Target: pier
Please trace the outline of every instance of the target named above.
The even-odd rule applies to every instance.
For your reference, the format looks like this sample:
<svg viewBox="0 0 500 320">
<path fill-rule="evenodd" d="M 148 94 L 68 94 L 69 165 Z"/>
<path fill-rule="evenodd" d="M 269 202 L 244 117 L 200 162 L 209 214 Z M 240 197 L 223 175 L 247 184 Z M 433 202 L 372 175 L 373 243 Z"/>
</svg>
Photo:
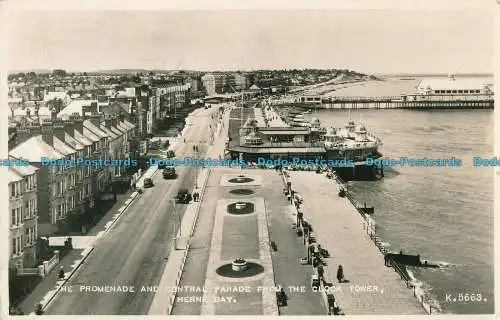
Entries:
<svg viewBox="0 0 500 320">
<path fill-rule="evenodd" d="M 425 314 L 430 312 L 429 305 L 420 297 L 415 298 L 416 294 L 408 288 L 411 284 L 409 277 L 404 277 L 388 267 L 400 268 L 400 264 L 388 265 L 381 250 L 381 245 L 375 241 L 375 227 L 372 219 L 363 217 L 347 197 L 338 197 L 341 185 L 334 180 L 326 179 L 325 176 L 305 171 L 293 171 L 285 174 L 284 179 L 285 186 L 289 184 L 292 190 L 298 193 L 303 200 L 301 207 L 303 218 L 313 227 L 312 231 L 317 243 L 329 251 L 330 258 L 325 259 L 328 265 L 324 267 L 326 281 L 334 284 L 329 291 L 335 298 L 336 302 L 344 314 L 351 315 L 398 314 Z M 337 283 L 335 276 L 338 265 L 342 265 L 347 282 Z M 311 189 L 311 184 L 316 187 Z"/>
<path fill-rule="evenodd" d="M 422 110 L 433 109 L 489 109 L 494 108 L 494 98 L 493 94 L 448 95 L 418 95 L 389 96 L 372 97 L 360 96 L 333 96 L 329 97 L 323 96 L 300 96 L 296 98 L 294 102 L 286 101 L 273 101 L 273 105 L 281 106 L 310 107 L 321 109 L 418 109 Z"/>
</svg>

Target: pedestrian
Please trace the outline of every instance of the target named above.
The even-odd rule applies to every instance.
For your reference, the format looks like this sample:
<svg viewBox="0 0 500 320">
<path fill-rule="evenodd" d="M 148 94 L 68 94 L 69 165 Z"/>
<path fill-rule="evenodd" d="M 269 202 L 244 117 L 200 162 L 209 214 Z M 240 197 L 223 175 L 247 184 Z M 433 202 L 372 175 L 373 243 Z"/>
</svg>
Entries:
<svg viewBox="0 0 500 320">
<path fill-rule="evenodd" d="M 339 283 L 343 282 L 344 280 L 344 276 L 343 269 L 341 265 L 339 265 L 337 272 L 337 279 Z"/>
<path fill-rule="evenodd" d="M 320 264 L 317 268 L 319 279 L 320 281 L 324 281 L 324 269 L 322 265 Z"/>
<path fill-rule="evenodd" d="M 64 271 L 64 267 L 62 266 L 60 266 L 59 275 L 59 279 L 64 279 L 65 275 Z"/>
<path fill-rule="evenodd" d="M 35 305 L 35 310 L 34 310 L 36 315 L 42 315 L 43 313 L 43 307 L 41 303 L 39 303 Z"/>
<path fill-rule="evenodd" d="M 318 258 L 316 257 L 314 257 L 313 260 L 313 268 L 317 268 L 319 266 L 320 262 Z"/>
</svg>

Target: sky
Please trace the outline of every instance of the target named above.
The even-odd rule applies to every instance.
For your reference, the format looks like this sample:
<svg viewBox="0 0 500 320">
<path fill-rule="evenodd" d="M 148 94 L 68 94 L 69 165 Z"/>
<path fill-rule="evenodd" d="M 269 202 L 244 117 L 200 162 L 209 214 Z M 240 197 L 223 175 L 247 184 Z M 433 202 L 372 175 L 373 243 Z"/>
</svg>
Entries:
<svg viewBox="0 0 500 320">
<path fill-rule="evenodd" d="M 171 11 L 24 11 L 12 13 L 8 25 L 8 70 L 49 69 L 61 68 L 70 71 L 94 71 L 108 69 L 185 69 L 206 71 L 293 68 L 345 68 L 364 73 L 493 73 L 494 15 L 483 9 L 445 11 L 363 10 L 331 10 L 267 11 L 263 10 Z"/>
</svg>

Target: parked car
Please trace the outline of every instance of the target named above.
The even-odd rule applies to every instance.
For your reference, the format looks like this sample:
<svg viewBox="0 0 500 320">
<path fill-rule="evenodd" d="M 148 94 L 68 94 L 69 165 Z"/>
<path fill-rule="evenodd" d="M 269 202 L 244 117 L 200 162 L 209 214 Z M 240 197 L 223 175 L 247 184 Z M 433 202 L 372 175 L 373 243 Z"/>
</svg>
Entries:
<svg viewBox="0 0 500 320">
<path fill-rule="evenodd" d="M 177 204 L 178 203 L 182 203 L 187 204 L 192 200 L 192 196 L 190 192 L 186 189 L 180 189 L 178 192 L 176 199 Z"/>
<path fill-rule="evenodd" d="M 174 167 L 166 167 L 163 171 L 163 178 L 166 179 L 175 179 L 177 177 L 176 172 Z"/>
<path fill-rule="evenodd" d="M 154 186 L 154 185 L 151 178 L 145 178 L 144 181 L 144 188 L 150 188 Z"/>
</svg>

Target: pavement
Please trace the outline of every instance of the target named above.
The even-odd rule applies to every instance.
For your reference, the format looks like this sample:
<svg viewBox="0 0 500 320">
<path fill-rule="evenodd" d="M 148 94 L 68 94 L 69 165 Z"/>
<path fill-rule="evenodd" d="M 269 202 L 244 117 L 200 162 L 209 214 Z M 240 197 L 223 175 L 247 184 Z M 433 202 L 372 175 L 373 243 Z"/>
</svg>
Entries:
<svg viewBox="0 0 500 320">
<path fill-rule="evenodd" d="M 193 188 L 194 168 L 179 167 L 177 180 L 164 180 L 155 172 L 157 168 L 150 168 L 143 176 L 141 180 L 149 176 L 153 179 L 155 186 L 147 190 L 134 201 L 130 201 L 128 209 L 119 216 L 115 215 L 111 221 L 106 222 L 109 232 L 98 231 L 96 235 L 100 238 L 95 242 L 93 251 L 66 284 L 65 287 L 47 307 L 45 314 L 59 315 L 132 314 L 146 314 L 154 296 L 154 292 L 141 292 L 142 287 L 158 285 L 170 248 L 164 244 L 172 243 L 176 217 L 172 216 L 171 201 L 180 187 Z M 185 136 L 191 143 L 179 143 L 177 156 L 190 155 L 193 142 L 203 143 L 210 121 L 210 110 L 198 112 L 192 117 L 195 125 L 185 132 Z M 185 206 L 176 209 L 177 216 L 183 217 Z M 106 285 L 107 292 L 94 292 L 94 290 L 103 290 Z M 200 152 L 205 147 L 200 145 Z"/>
<path fill-rule="evenodd" d="M 292 209 L 293 208 L 282 192 L 283 186 L 283 181 L 280 175 L 273 170 L 267 170 L 267 174 L 262 175 L 265 177 L 262 193 L 269 199 L 266 206 L 268 211 L 270 236 L 271 240 L 275 242 L 277 247 L 277 251 L 272 253 L 272 257 L 275 273 L 275 282 L 283 287 L 288 298 L 287 305 L 279 307 L 280 315 L 292 316 L 311 315 L 327 315 L 327 309 L 322 297 L 321 293 L 311 291 L 310 280 L 313 274 L 313 270 L 311 266 L 300 264 L 300 259 L 306 256 L 306 252 L 302 238 L 297 236 L 296 232 L 293 226 L 296 222 L 296 217 Z"/>
<path fill-rule="evenodd" d="M 333 180 L 327 179 L 325 175 L 304 171 L 289 171 L 293 191 L 297 191 L 304 200 L 302 207 L 305 219 L 313 226 L 314 235 L 321 247 L 328 250 L 332 257 L 326 259 L 325 278 L 330 282 L 336 282 L 336 270 L 338 265 L 342 265 L 347 282 L 343 283 L 335 283 L 331 290 L 345 315 L 417 315 L 426 314 L 425 310 L 413 296 L 413 291 L 408 289 L 397 273 L 391 268 L 385 267 L 383 256 L 363 229 L 363 219 L 347 198 L 342 198 L 337 196 L 339 185 Z"/>
</svg>

